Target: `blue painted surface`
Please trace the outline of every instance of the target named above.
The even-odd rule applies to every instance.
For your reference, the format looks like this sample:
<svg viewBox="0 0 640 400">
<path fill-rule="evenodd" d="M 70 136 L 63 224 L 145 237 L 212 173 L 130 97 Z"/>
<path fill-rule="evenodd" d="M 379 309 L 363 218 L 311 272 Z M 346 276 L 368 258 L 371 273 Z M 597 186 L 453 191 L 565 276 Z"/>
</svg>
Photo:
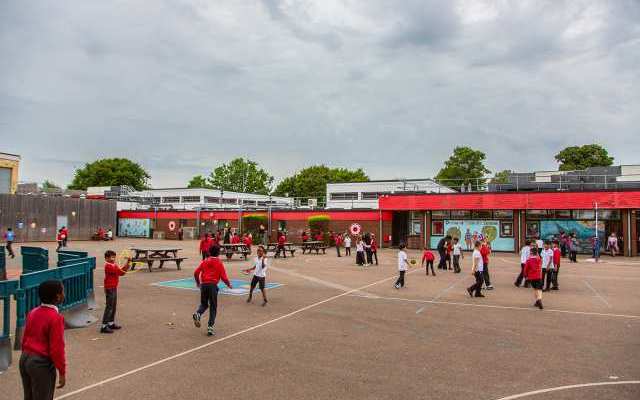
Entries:
<svg viewBox="0 0 640 400">
<path fill-rule="evenodd" d="M 246 295 L 249 293 L 250 285 L 250 281 L 235 279 L 230 279 L 233 289 L 228 289 L 223 282 L 219 282 L 218 286 L 220 290 L 219 294 L 232 295 Z M 193 278 L 186 278 L 182 279 L 160 282 L 154 283 L 153 285 L 157 286 L 191 290 L 200 291 Z M 273 289 L 282 286 L 282 284 L 275 282 L 266 282 L 266 289 Z"/>
</svg>

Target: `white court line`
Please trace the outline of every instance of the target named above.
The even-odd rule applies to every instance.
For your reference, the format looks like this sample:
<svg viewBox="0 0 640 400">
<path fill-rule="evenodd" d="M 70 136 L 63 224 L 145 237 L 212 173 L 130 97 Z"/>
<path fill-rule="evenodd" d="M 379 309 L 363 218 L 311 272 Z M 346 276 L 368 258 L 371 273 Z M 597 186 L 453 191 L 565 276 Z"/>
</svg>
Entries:
<svg viewBox="0 0 640 400">
<path fill-rule="evenodd" d="M 618 381 L 616 382 L 599 382 L 583 384 L 570 385 L 544 389 L 523 393 L 500 398 L 495 400 L 513 400 L 535 395 L 559 391 L 579 388 L 592 387 L 604 386 L 621 385 L 640 384 L 640 381 Z"/>
<path fill-rule="evenodd" d="M 580 311 L 562 310 L 545 308 L 544 311 L 541 311 L 536 308 L 530 307 L 506 306 L 457 302 L 428 300 L 412 299 L 393 297 L 388 297 L 373 295 L 350 294 L 350 297 L 357 297 L 373 299 L 398 301 L 402 301 L 418 303 L 424 303 L 450 305 L 475 307 L 499 309 L 505 309 L 538 312 L 545 312 L 558 313 L 581 315 L 586 315 L 612 317 L 634 319 L 640 319 L 640 315 L 617 314 Z"/>
<path fill-rule="evenodd" d="M 363 286 L 359 288 L 349 290 L 345 292 L 317 302 L 276 318 L 225 336 L 221 338 L 156 361 L 123 373 L 86 386 L 62 395 L 55 398 L 55 400 L 61 400 L 87 391 L 123 378 L 146 370 L 167 362 L 195 352 L 216 344 L 255 330 L 298 314 L 315 307 L 362 290 L 396 278 L 398 276 L 394 275 Z"/>
<path fill-rule="evenodd" d="M 613 308 L 612 307 L 608 301 L 592 286 L 589 282 L 585 280 L 584 282 L 587 287 L 591 289 L 596 296 L 597 297 L 609 308 Z"/>
<path fill-rule="evenodd" d="M 416 312 L 416 314 L 418 314 L 422 312 L 425 308 L 426 307 L 423 307 L 419 308 Z"/>
<path fill-rule="evenodd" d="M 431 300 L 433 301 L 437 301 L 454 287 L 460 282 L 462 281 L 465 276 L 461 274 L 461 276 L 454 282 L 448 287 L 442 291 L 435 297 Z"/>
<path fill-rule="evenodd" d="M 303 279 L 331 288 L 336 289 L 343 291 L 349 291 L 354 289 L 343 285 L 328 281 L 318 278 L 302 274 L 294 271 L 279 268 L 272 266 L 268 266 L 271 270 L 285 274 Z"/>
</svg>

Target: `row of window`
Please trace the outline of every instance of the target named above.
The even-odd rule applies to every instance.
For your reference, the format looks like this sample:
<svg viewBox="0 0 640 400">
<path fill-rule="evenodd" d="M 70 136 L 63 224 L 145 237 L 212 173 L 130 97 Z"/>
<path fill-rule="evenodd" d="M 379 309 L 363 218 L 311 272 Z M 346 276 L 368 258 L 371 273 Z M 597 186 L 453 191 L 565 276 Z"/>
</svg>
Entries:
<svg viewBox="0 0 640 400">
<path fill-rule="evenodd" d="M 513 210 L 436 210 L 431 212 L 432 219 L 513 219 Z"/>
<path fill-rule="evenodd" d="M 509 219 L 513 218 L 513 210 L 435 210 L 431 212 L 432 219 Z M 591 220 L 595 220 L 595 210 L 537 210 L 526 210 L 526 219 L 562 219 Z M 598 219 L 605 220 L 620 220 L 620 210 L 602 209 L 598 211 Z"/>
<path fill-rule="evenodd" d="M 182 199 L 178 196 L 168 196 L 161 198 L 151 198 L 151 203 L 181 203 L 200 203 L 200 196 L 182 196 Z M 260 206 L 265 206 L 269 205 L 269 201 L 261 201 L 255 200 L 243 199 L 242 202 L 243 205 Z M 221 199 L 218 197 L 205 196 L 204 199 L 205 203 L 210 204 L 221 204 Z M 222 200 L 222 204 L 230 204 L 234 205 L 238 204 L 239 199 L 233 198 L 223 198 Z M 271 201 L 271 204 L 274 205 L 279 203 Z"/>
<path fill-rule="evenodd" d="M 509 221 L 510 222 L 504 221 L 499 221 L 500 231 L 500 237 L 505 238 L 509 238 L 514 237 L 513 223 Z M 440 220 L 433 220 L 432 223 L 432 236 L 442 236 L 445 234 L 444 230 L 445 226 L 444 221 Z"/>
<path fill-rule="evenodd" d="M 351 200 L 377 200 L 380 196 L 390 194 L 392 193 L 390 192 L 345 192 L 343 193 L 330 193 L 329 196 L 330 200 L 337 201 L 346 200 L 350 201 Z"/>
</svg>

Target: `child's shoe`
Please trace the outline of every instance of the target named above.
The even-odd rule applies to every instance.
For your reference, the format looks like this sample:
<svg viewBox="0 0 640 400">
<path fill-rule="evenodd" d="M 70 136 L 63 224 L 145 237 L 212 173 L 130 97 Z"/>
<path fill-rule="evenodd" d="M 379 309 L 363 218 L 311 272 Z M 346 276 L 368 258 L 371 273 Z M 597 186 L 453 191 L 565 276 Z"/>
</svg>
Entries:
<svg viewBox="0 0 640 400">
<path fill-rule="evenodd" d="M 201 318 L 200 314 L 196 313 L 194 313 L 193 316 L 192 316 L 195 327 L 199 328 L 201 327 L 200 316 Z"/>
</svg>

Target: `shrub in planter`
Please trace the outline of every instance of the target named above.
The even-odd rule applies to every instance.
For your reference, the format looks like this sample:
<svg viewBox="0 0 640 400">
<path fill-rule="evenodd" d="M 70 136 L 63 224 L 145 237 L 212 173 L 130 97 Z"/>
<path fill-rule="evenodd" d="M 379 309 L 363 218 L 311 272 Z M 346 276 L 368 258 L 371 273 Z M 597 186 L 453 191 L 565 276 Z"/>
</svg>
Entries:
<svg viewBox="0 0 640 400">
<path fill-rule="evenodd" d="M 328 244 L 329 238 L 329 233 L 328 235 L 329 226 L 331 219 L 328 215 L 316 215 L 308 218 L 308 224 L 312 235 L 315 236 L 319 232 L 323 233 L 324 242 Z"/>
<path fill-rule="evenodd" d="M 242 216 L 242 220 L 243 232 L 251 233 L 255 240 L 259 232 L 260 224 L 267 228 L 268 224 L 268 219 L 267 215 L 263 214 L 247 214 Z"/>
</svg>

